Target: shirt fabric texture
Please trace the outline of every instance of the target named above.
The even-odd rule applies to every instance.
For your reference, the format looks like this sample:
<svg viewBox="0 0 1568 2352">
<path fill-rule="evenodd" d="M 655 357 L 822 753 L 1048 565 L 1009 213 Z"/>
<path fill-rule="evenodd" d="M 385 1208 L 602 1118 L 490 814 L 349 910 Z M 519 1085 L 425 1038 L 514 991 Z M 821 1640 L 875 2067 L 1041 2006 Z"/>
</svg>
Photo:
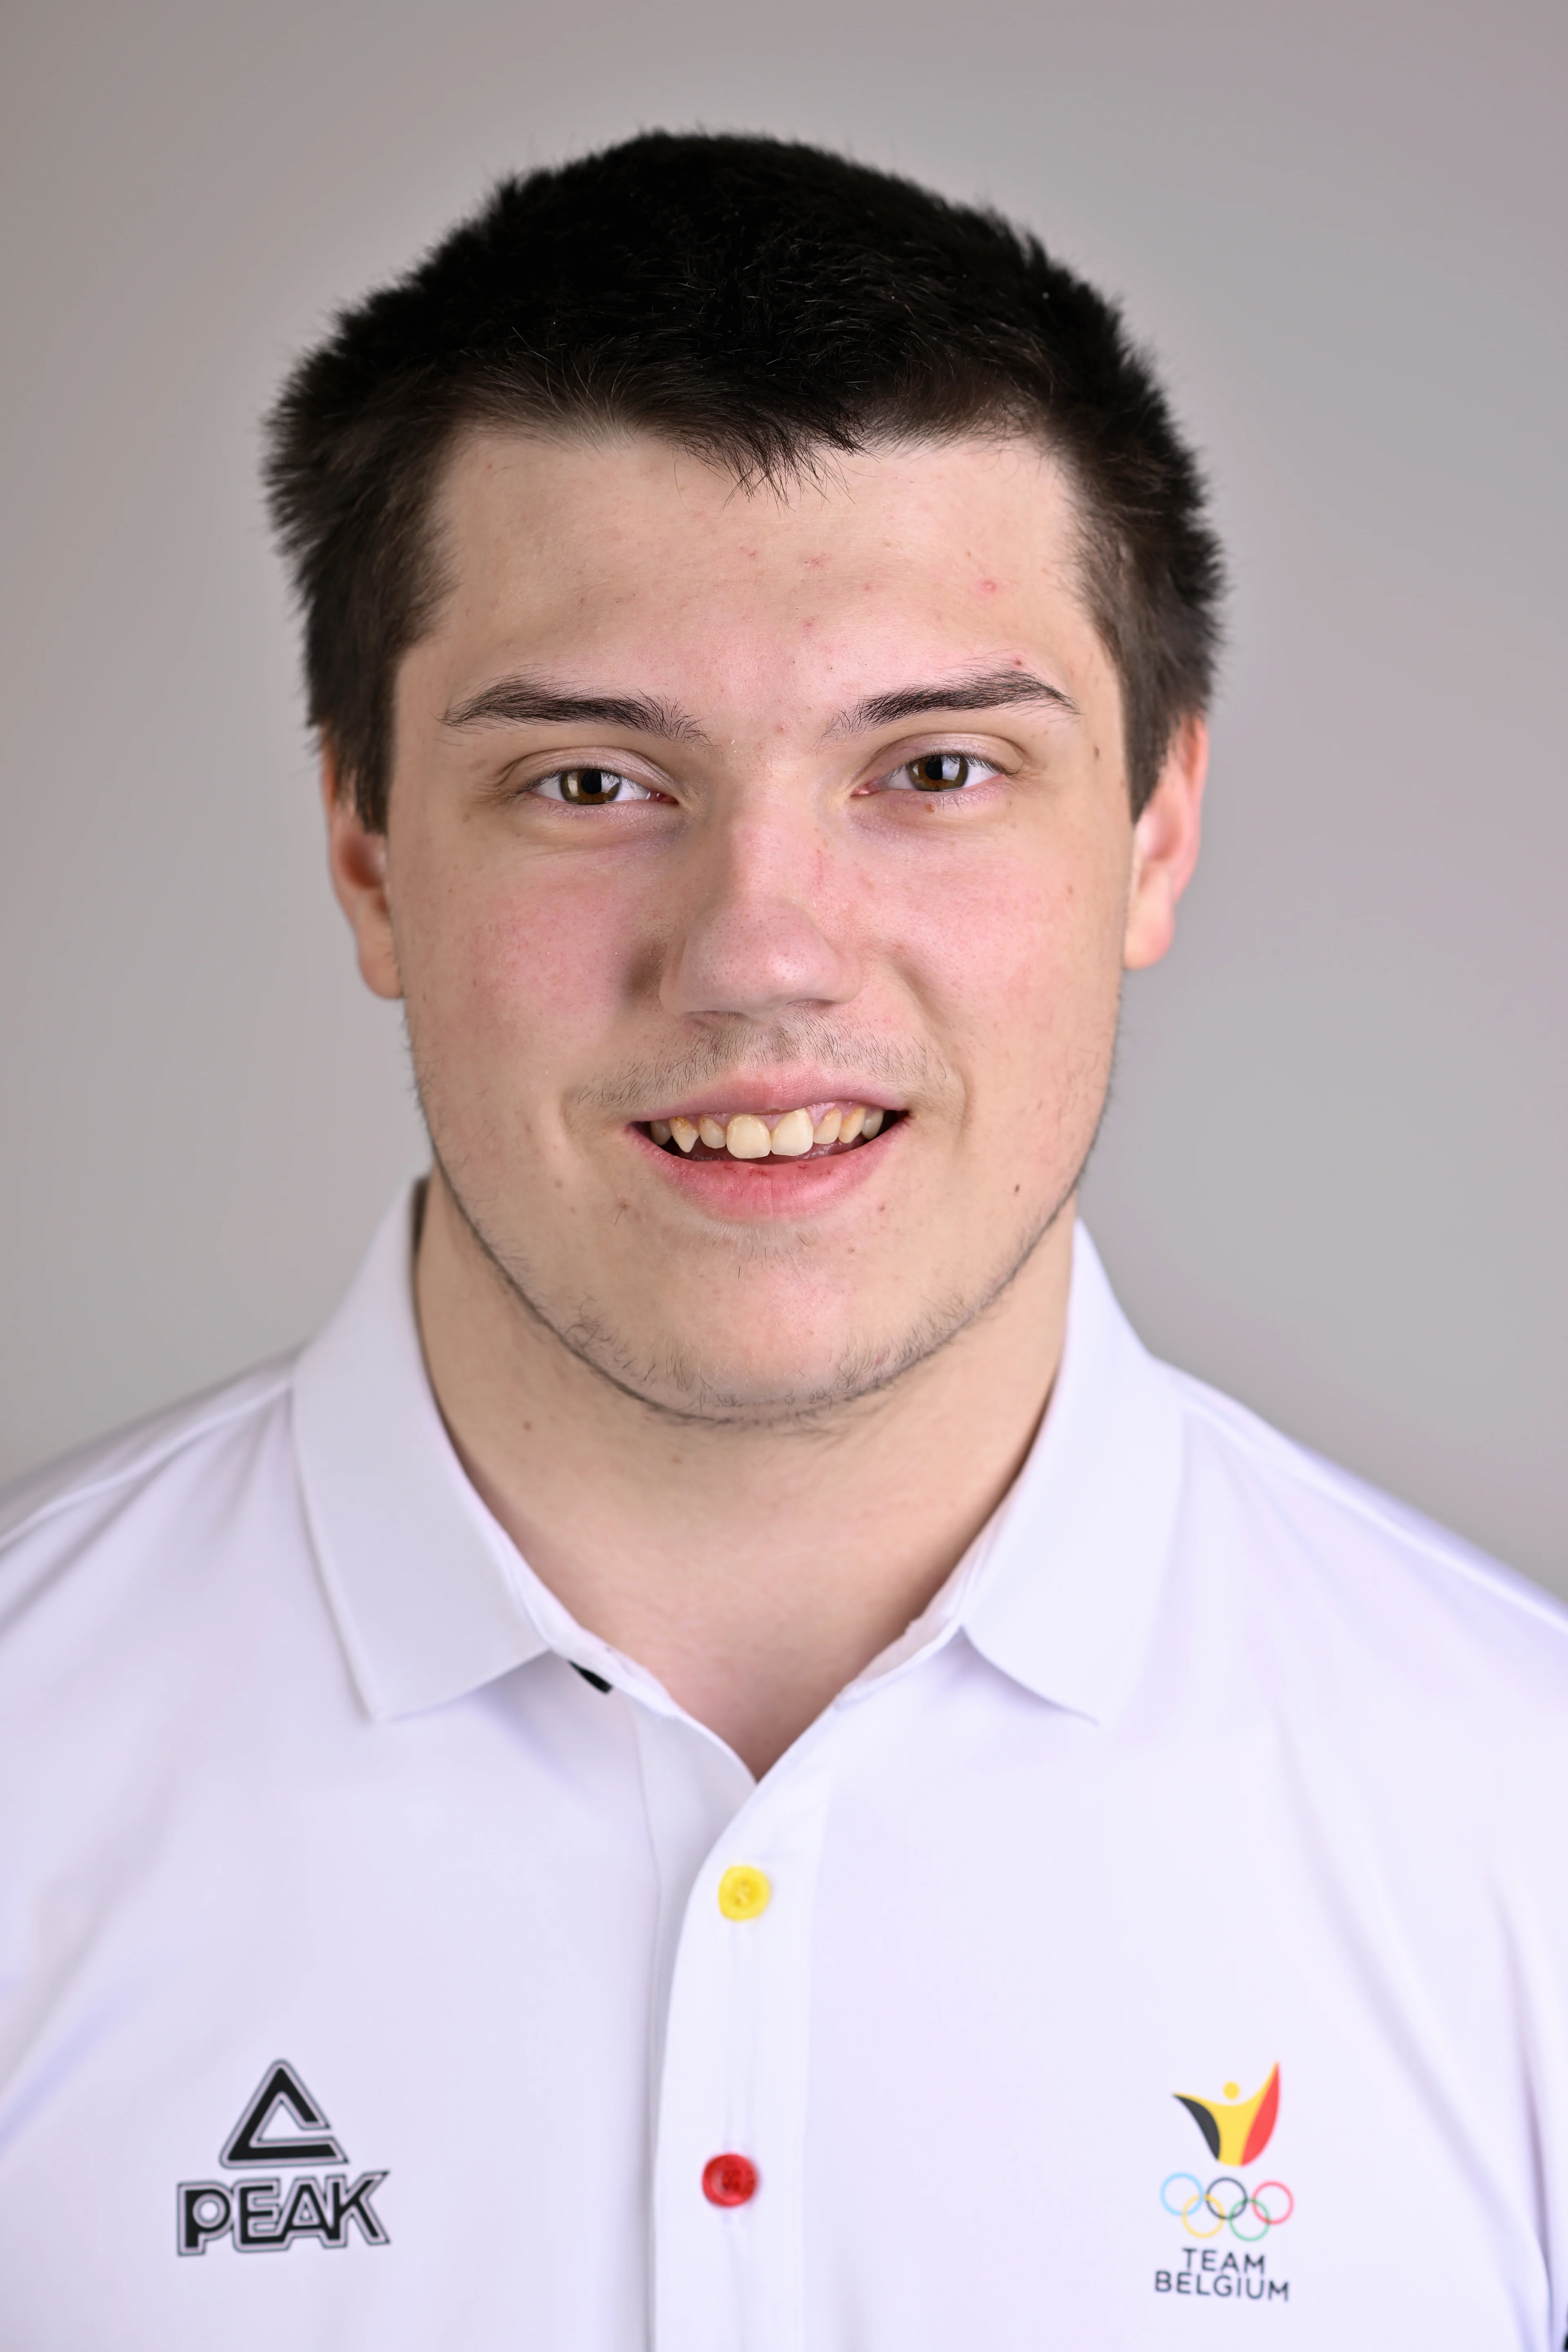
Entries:
<svg viewBox="0 0 1568 2352">
<path fill-rule="evenodd" d="M 0 1509 L 0 2348 L 27 2352 L 1041 2352 L 1287 2339 L 1300 2351 L 1554 2352 L 1565 2332 L 1568 2214 L 1568 1619 L 1552 1600 L 1144 1352 L 1079 1230 L 1062 1372 L 1017 1482 L 931 1607 L 758 1781 L 645 1672 L 574 1623 L 482 1505 L 451 1450 L 419 1354 L 403 1200 L 335 1318 L 308 1348 L 12 1489 Z M 754 2194 L 715 2204 L 703 2173 L 723 2153 L 755 2167 Z"/>
</svg>

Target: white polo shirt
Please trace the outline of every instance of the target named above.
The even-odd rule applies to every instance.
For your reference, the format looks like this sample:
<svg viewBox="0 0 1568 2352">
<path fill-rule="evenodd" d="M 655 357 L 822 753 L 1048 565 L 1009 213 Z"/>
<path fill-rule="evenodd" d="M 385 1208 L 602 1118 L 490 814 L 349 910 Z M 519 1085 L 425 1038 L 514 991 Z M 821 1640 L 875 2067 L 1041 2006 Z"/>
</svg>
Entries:
<svg viewBox="0 0 1568 2352">
<path fill-rule="evenodd" d="M 1568 2292 L 1568 1644 L 1554 1604 L 1144 1353 L 1079 1235 L 1065 1364 L 1041 1434 L 1014 1489 L 932 1606 L 758 1782 L 643 1671 L 574 1625 L 479 1503 L 447 1442 L 421 1365 L 401 1203 L 337 1318 L 304 1352 L 93 1451 L 11 1497 L 0 1598 L 0 2347 L 31 2352 L 1111 2352 L 1197 2344 L 1545 2352 L 1562 2344 Z"/>
</svg>

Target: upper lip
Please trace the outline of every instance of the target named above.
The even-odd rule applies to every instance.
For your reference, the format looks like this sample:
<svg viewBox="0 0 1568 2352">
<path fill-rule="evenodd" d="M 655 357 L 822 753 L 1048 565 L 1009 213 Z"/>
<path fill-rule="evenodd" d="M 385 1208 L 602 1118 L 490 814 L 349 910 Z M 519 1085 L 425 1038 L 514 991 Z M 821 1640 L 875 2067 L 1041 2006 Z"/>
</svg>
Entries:
<svg viewBox="0 0 1568 2352">
<path fill-rule="evenodd" d="M 886 1089 L 862 1084 L 841 1074 L 809 1072 L 786 1078 L 737 1078 L 703 1088 L 644 1113 L 642 1120 L 683 1117 L 695 1121 L 705 1116 L 779 1115 L 798 1108 L 835 1103 L 859 1104 L 890 1112 L 906 1108 L 907 1105 Z"/>
</svg>

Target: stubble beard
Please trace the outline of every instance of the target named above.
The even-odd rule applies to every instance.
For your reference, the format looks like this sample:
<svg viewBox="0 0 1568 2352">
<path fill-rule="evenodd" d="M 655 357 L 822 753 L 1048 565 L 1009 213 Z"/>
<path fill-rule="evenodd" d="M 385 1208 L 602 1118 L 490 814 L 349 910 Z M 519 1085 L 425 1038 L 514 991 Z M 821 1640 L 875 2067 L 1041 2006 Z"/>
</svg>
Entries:
<svg viewBox="0 0 1568 2352">
<path fill-rule="evenodd" d="M 437 1173 L 469 1244 L 510 1311 L 610 1389 L 652 1415 L 684 1427 L 742 1432 L 831 1431 L 882 1400 L 998 1307 L 1070 1204 L 1081 1182 L 1104 1113 L 1103 1087 L 1086 1142 L 1073 1159 L 1072 1173 L 1022 1222 L 994 1265 L 969 1286 L 927 1302 L 900 1331 L 843 1349 L 820 1379 L 766 1392 L 728 1384 L 683 1345 L 640 1352 L 601 1300 L 586 1290 L 570 1305 L 552 1287 L 518 1242 L 506 1238 L 444 1138 L 436 1087 L 427 1086 L 410 1042 L 416 1087 Z M 635 1073 L 594 1095 L 595 1107 L 613 1108 L 659 1096 L 644 1073 Z M 693 1089 L 692 1081 L 720 1073 L 717 1055 L 686 1061 L 679 1073 L 664 1073 L 668 1099 Z M 729 1248 L 772 1255 L 768 1244 L 742 1233 L 725 1236 Z M 841 1047 L 825 1054 L 815 1036 L 817 1060 L 848 1062 Z M 798 1051 L 804 1032 L 792 1025 L 786 1045 Z"/>
</svg>

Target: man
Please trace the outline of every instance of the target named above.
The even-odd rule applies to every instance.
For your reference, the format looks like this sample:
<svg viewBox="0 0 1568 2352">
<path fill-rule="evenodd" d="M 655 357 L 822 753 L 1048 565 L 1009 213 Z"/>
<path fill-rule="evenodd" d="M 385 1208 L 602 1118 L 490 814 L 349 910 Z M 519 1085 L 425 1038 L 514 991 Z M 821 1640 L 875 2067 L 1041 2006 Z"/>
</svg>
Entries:
<svg viewBox="0 0 1568 2352">
<path fill-rule="evenodd" d="M 334 880 L 370 987 L 404 1002 L 433 1169 L 389 1217 L 343 1309 L 305 1351 L 89 1454 L 12 1500 L 2 1671 L 14 1753 L 5 1891 L 3 2340 L 30 2351 L 541 2347 L 554 2352 L 1016 2352 L 1289 2336 L 1295 2346 L 1554 2347 L 1568 2294 L 1568 1908 L 1557 1825 L 1568 1660 L 1552 1604 L 1142 1352 L 1073 1214 L 1108 1083 L 1121 970 L 1160 958 L 1196 854 L 1219 569 L 1194 465 L 1110 306 L 1005 225 L 827 155 L 757 140 L 652 137 L 507 186 L 405 280 L 349 311 L 293 377 L 272 424 L 269 484 L 301 595 Z"/>
</svg>

